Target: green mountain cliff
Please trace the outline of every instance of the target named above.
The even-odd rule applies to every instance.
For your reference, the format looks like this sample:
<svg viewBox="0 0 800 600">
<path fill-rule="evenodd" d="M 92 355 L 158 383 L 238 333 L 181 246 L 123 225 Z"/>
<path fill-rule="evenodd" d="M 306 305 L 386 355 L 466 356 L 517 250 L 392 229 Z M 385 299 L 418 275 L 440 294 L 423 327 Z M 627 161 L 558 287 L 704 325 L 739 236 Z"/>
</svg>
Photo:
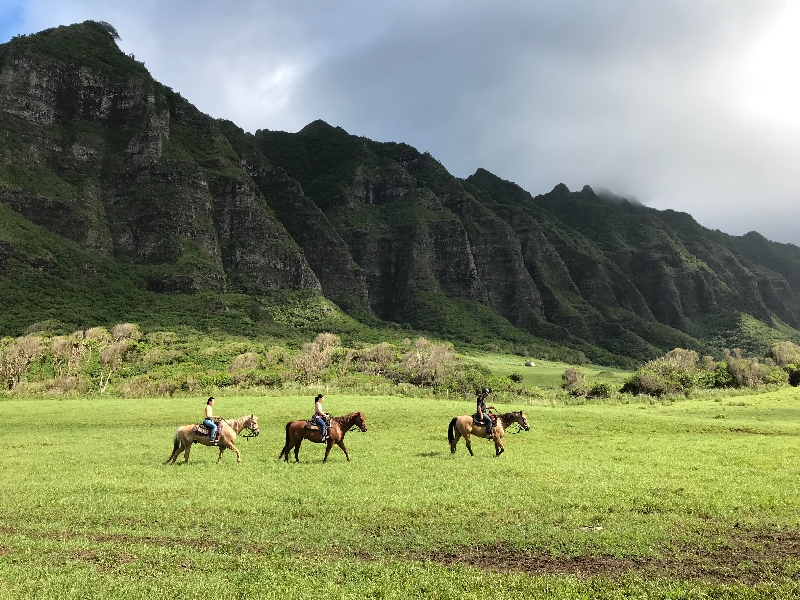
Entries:
<svg viewBox="0 0 800 600">
<path fill-rule="evenodd" d="M 573 359 L 628 366 L 678 346 L 714 354 L 729 346 L 759 353 L 778 338 L 800 340 L 800 247 L 768 241 L 754 231 L 740 238 L 701 227 L 688 214 L 657 210 L 595 193 L 589 186 L 576 193 L 561 185 L 538 197 L 482 169 L 465 180 L 454 177 L 431 156 L 402 143 L 377 143 L 317 120 L 296 134 L 264 130 L 249 135 L 232 123 L 207 116 L 169 88 L 153 80 L 143 65 L 116 48 L 113 26 L 89 21 L 16 38 L 0 47 L 0 334 L 12 336 L 43 317 L 83 325 L 140 317 L 143 322 L 177 321 L 198 326 L 235 326 L 247 332 L 282 335 L 268 308 L 319 298 L 315 305 L 340 314 L 340 323 L 427 331 L 468 344 L 500 344 L 529 351 L 560 347 Z"/>
</svg>

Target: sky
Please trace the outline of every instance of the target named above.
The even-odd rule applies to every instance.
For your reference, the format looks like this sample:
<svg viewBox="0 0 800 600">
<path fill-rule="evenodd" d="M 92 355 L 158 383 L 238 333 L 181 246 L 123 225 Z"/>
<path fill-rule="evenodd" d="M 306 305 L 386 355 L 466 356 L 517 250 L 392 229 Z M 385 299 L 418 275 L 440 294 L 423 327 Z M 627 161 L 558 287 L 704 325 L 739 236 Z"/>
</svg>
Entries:
<svg viewBox="0 0 800 600">
<path fill-rule="evenodd" d="M 754 229 L 772 240 L 800 245 L 800 38 L 800 1 L 796 0 L 523 0 L 315 0 L 222 2 L 215 0 L 0 0 L 0 43 L 15 35 L 90 19 L 110 22 L 120 32 L 119 47 L 146 64 L 152 75 L 213 117 L 230 119 L 247 131 L 265 129 L 295 132 L 317 118 L 373 140 L 403 142 L 430 153 L 454 175 L 465 178 L 481 167 L 538 195 L 562 183 L 576 191 L 588 184 L 657 208 L 689 212 L 704 226 L 739 236 Z"/>
</svg>

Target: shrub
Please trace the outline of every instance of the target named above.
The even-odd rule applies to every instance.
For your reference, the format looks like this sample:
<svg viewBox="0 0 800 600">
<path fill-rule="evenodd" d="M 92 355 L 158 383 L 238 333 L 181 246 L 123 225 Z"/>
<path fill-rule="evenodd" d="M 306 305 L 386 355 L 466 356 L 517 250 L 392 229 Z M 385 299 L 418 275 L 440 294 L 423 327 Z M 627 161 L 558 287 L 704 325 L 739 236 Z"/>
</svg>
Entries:
<svg viewBox="0 0 800 600">
<path fill-rule="evenodd" d="M 562 388 L 572 391 L 571 390 L 583 387 L 586 379 L 585 373 L 577 367 L 571 366 L 565 370 L 561 377 L 562 379 Z"/>
<path fill-rule="evenodd" d="M 299 379 L 304 383 L 309 384 L 320 379 L 323 371 L 328 364 L 332 356 L 334 349 L 340 345 L 340 337 L 329 333 L 320 333 L 313 341 L 303 345 L 301 352 L 295 359 L 294 364 L 295 371 Z"/>
<path fill-rule="evenodd" d="M 768 353 L 767 356 L 773 360 L 778 367 L 785 367 L 792 364 L 800 363 L 800 346 L 788 341 L 774 344 Z"/>
<path fill-rule="evenodd" d="M 796 365 L 788 365 L 786 369 L 788 377 L 788 383 L 791 385 L 796 387 L 800 385 L 800 366 Z"/>
<path fill-rule="evenodd" d="M 767 382 L 767 377 L 770 370 L 767 366 L 759 363 L 758 359 L 754 358 L 744 358 L 738 348 L 730 352 L 726 349 L 723 356 L 729 373 L 734 383 L 738 387 L 748 387 L 752 388 Z"/>
<path fill-rule="evenodd" d="M 398 352 L 394 346 L 385 342 L 383 342 L 358 352 L 355 360 L 361 373 L 369 375 L 383 375 L 387 373 L 392 366 L 398 362 L 399 358 Z"/>
<path fill-rule="evenodd" d="M 520 374 L 515 372 L 509 375 L 508 378 L 515 383 L 521 383 L 524 377 Z"/>
<path fill-rule="evenodd" d="M 114 341 L 117 342 L 124 340 L 131 340 L 135 341 L 141 339 L 141 332 L 137 324 L 129 323 L 123 323 L 113 326 L 111 334 Z"/>
<path fill-rule="evenodd" d="M 695 351 L 676 348 L 660 358 L 651 360 L 624 382 L 621 391 L 640 395 L 647 395 L 659 397 L 668 394 L 687 393 L 690 389 L 706 384 L 705 372 L 701 372 L 697 367 L 698 355 Z"/>
<path fill-rule="evenodd" d="M 10 346 L 0 352 L 0 379 L 7 389 L 13 389 L 18 385 L 32 363 L 43 357 L 45 353 L 45 347 L 40 337 L 32 335 L 17 338 Z"/>
<path fill-rule="evenodd" d="M 105 327 L 95 327 L 88 329 L 85 333 L 85 339 L 98 345 L 104 345 L 110 343 L 112 340 L 112 336 Z"/>
<path fill-rule="evenodd" d="M 609 398 L 612 393 L 612 388 L 608 383 L 597 381 L 590 383 L 587 389 L 587 394 L 586 394 L 588 398 Z"/>
<path fill-rule="evenodd" d="M 247 352 L 234 358 L 229 368 L 229 371 L 234 372 L 239 371 L 252 370 L 258 368 L 259 364 L 259 358 L 254 352 Z"/>
<path fill-rule="evenodd" d="M 159 331 L 150 333 L 145 336 L 146 341 L 151 344 L 161 346 L 172 344 L 177 340 L 177 336 L 174 332 L 168 331 Z"/>
</svg>

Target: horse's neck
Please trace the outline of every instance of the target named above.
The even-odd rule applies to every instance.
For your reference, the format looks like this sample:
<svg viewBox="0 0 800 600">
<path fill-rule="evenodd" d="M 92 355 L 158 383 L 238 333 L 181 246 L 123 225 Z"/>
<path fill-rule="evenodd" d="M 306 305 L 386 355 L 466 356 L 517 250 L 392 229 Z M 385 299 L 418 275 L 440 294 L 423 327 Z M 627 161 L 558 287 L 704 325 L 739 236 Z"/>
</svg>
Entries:
<svg viewBox="0 0 800 600">
<path fill-rule="evenodd" d="M 246 421 L 247 421 L 247 417 L 242 417 L 228 422 L 228 423 L 237 435 L 244 429 Z"/>
<path fill-rule="evenodd" d="M 516 417 L 514 413 L 506 413 L 499 416 L 502 423 L 504 429 L 516 421 Z"/>
<path fill-rule="evenodd" d="M 338 423 L 342 430 L 348 430 L 353 424 L 357 416 L 357 413 L 352 413 L 344 416 L 333 418 Z"/>
</svg>

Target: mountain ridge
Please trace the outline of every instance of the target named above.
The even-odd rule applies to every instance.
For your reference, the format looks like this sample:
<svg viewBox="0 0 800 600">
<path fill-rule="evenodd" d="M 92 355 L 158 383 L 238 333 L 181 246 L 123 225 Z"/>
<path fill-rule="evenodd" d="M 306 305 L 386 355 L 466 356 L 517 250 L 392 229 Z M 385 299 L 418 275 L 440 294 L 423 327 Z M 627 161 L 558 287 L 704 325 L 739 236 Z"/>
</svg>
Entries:
<svg viewBox="0 0 800 600">
<path fill-rule="evenodd" d="M 429 154 L 402 143 L 370 141 L 317 119 L 295 134 L 265 129 L 248 134 L 232 122 L 206 116 L 173 90 L 153 80 L 142 64 L 120 52 L 107 25 L 88 21 L 15 39 L 0 46 L 0 122 L 7 135 L 0 139 L 0 205 L 91 252 L 134 267 L 143 294 L 244 294 L 255 298 L 285 289 L 323 295 L 351 314 L 473 342 L 486 337 L 478 331 L 482 322 L 511 344 L 539 338 L 580 351 L 596 362 L 630 364 L 655 357 L 676 345 L 716 354 L 731 336 L 720 325 L 756 319 L 763 339 L 800 335 L 800 247 L 772 242 L 754 232 L 738 237 L 701 227 L 690 215 L 598 195 L 588 186 L 573 193 L 563 183 L 537 196 L 481 168 L 464 180 L 453 176 Z"/>
</svg>

